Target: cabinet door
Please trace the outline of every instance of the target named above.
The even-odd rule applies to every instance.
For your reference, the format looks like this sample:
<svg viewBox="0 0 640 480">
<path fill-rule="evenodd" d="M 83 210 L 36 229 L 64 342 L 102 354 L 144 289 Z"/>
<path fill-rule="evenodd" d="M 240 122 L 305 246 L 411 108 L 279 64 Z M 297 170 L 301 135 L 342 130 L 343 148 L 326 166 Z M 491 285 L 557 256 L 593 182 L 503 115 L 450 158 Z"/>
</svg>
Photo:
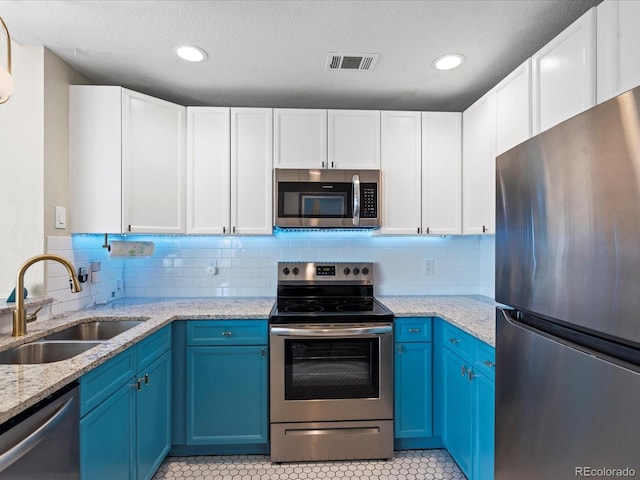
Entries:
<svg viewBox="0 0 640 480">
<path fill-rule="evenodd" d="M 271 234 L 273 221 L 272 216 L 273 195 L 272 190 L 272 147 L 273 141 L 272 130 L 272 109 L 242 108 L 232 108 L 231 114 L 231 233 L 238 234 Z"/>
<path fill-rule="evenodd" d="M 123 90 L 122 101 L 122 161 L 123 231 L 142 233 L 185 233 L 185 107 L 181 106 L 128 90 Z"/>
<path fill-rule="evenodd" d="M 170 379 L 171 359 L 169 351 L 155 361 L 146 369 L 138 373 L 138 380 L 142 384 L 137 394 L 137 476 L 139 480 L 151 478 L 165 457 L 170 448 L 171 391 Z"/>
<path fill-rule="evenodd" d="M 326 168 L 327 162 L 327 111 L 323 109 L 274 109 L 274 168 L 300 168 L 304 169 L 319 168 Z"/>
<path fill-rule="evenodd" d="M 121 157 L 122 153 L 121 134 L 122 108 L 122 87 L 111 86 L 71 85 L 69 89 L 69 157 L 70 205 L 70 232 L 75 233 L 122 233 L 121 184 Z"/>
<path fill-rule="evenodd" d="M 499 155 L 531 137 L 532 133 L 531 98 L 531 60 L 528 59 L 496 86 L 493 90 L 495 97 L 495 119 L 496 155 Z"/>
<path fill-rule="evenodd" d="M 422 234 L 453 235 L 462 234 L 462 121 L 460 113 L 436 112 L 423 112 L 422 117 Z"/>
<path fill-rule="evenodd" d="M 135 390 L 131 385 L 127 384 L 118 390 L 106 400 L 80 420 L 80 430 L 81 478 L 95 480 L 107 480 L 135 478 L 135 430 L 133 426 L 135 411 Z"/>
<path fill-rule="evenodd" d="M 445 446 L 458 464 L 465 475 L 469 477 L 472 465 L 472 424 L 473 420 L 472 401 L 472 387 L 467 375 L 467 370 L 470 366 L 448 349 L 443 348 L 443 426 L 442 439 Z"/>
<path fill-rule="evenodd" d="M 230 227 L 230 109 L 210 107 L 187 107 L 187 185 L 186 189 L 187 221 L 187 233 L 200 234 L 229 234 Z"/>
<path fill-rule="evenodd" d="M 427 342 L 417 342 L 415 343 L 399 343 L 395 345 L 394 374 L 395 393 L 394 406 L 394 420 L 395 438 L 419 438 L 430 437 L 432 433 L 432 344 Z"/>
<path fill-rule="evenodd" d="M 328 110 L 328 156 L 329 168 L 350 169 L 380 169 L 380 111 L 368 110 Z"/>
<path fill-rule="evenodd" d="M 475 412 L 474 425 L 475 430 L 474 441 L 473 466 L 473 480 L 494 480 L 494 440 L 495 436 L 494 432 L 495 426 L 495 385 L 483 375 L 478 375 L 473 379 L 474 389 Z"/>
<path fill-rule="evenodd" d="M 421 121 L 420 112 L 403 112 L 383 111 L 381 115 L 381 156 L 383 208 L 381 234 L 416 234 L 420 232 L 421 172 Z"/>
<path fill-rule="evenodd" d="M 633 1 L 605 0 L 597 6 L 597 102 L 600 103 L 630 89 L 640 85 L 640 59 L 638 55 L 638 45 L 640 45 L 640 30 L 637 26 L 640 22 L 640 2 Z"/>
<path fill-rule="evenodd" d="M 494 129 L 494 99 L 493 92 L 489 92 L 470 107 L 463 114 L 463 165 L 462 169 L 463 191 L 463 234 L 467 235 L 488 234 L 495 234 L 495 178 Z"/>
<path fill-rule="evenodd" d="M 188 444 L 224 445 L 263 444 L 268 441 L 268 425 L 267 394 L 268 390 L 267 359 L 267 346 L 231 346 L 229 347 L 188 347 L 187 351 L 186 440 Z"/>
<path fill-rule="evenodd" d="M 595 105 L 596 91 L 595 84 L 596 78 L 595 11 L 594 7 L 562 32 L 532 57 L 533 87 L 533 106 L 534 134 L 541 132 Z"/>
</svg>

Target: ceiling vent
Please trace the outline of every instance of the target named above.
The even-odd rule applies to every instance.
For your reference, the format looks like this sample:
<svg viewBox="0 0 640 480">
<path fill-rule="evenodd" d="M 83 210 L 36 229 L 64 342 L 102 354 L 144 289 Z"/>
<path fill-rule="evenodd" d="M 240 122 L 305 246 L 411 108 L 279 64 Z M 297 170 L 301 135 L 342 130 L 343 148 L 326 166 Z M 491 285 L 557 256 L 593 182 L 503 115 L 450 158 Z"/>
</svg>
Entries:
<svg viewBox="0 0 640 480">
<path fill-rule="evenodd" d="M 328 53 L 325 67 L 327 71 L 343 71 L 347 70 L 354 71 L 373 71 L 381 54 L 336 53 Z"/>
</svg>

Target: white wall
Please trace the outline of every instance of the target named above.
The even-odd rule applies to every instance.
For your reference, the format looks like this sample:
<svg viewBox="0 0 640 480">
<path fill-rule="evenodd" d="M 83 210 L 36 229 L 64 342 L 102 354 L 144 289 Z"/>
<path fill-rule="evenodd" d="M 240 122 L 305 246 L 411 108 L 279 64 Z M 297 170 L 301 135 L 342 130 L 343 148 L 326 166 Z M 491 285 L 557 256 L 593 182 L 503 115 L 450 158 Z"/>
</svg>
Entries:
<svg viewBox="0 0 640 480">
<path fill-rule="evenodd" d="M 22 47 L 12 42 L 12 70 L 15 86 L 14 94 L 6 103 L 0 106 L 0 170 L 2 178 L 0 189 L 0 202 L 3 220 L 0 224 L 0 300 L 4 300 L 15 286 L 17 270 L 25 259 L 44 252 L 43 212 L 44 182 L 43 144 L 44 130 L 43 84 L 44 80 L 43 47 Z M 25 284 L 31 294 L 44 294 L 43 275 L 43 264 L 37 264 L 30 268 L 25 279 Z"/>
</svg>

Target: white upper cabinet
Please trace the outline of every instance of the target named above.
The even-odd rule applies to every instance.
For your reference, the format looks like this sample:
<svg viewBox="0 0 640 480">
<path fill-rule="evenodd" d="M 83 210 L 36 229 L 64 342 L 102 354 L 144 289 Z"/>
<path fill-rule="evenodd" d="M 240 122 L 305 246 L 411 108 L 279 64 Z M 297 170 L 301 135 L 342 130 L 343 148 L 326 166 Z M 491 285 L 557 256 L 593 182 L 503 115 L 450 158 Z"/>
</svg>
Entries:
<svg viewBox="0 0 640 480">
<path fill-rule="evenodd" d="M 463 185 L 462 189 L 463 203 L 463 234 L 467 235 L 484 234 L 495 234 L 495 228 L 495 97 L 492 91 L 482 97 L 463 113 L 463 171 L 462 175 Z"/>
<path fill-rule="evenodd" d="M 122 166 L 123 222 L 128 232 L 151 233 L 185 233 L 185 107 L 127 90 L 123 90 Z"/>
<path fill-rule="evenodd" d="M 533 133 L 537 134 L 595 105 L 596 93 L 596 13 L 595 6 L 567 28 L 532 57 L 533 91 Z"/>
<path fill-rule="evenodd" d="M 416 234 L 420 232 L 421 223 L 421 116 L 420 112 L 406 112 L 385 111 L 381 113 L 381 158 L 382 180 L 382 223 L 380 233 L 385 234 Z"/>
<path fill-rule="evenodd" d="M 231 230 L 233 234 L 272 234 L 272 213 L 273 195 L 272 191 L 273 147 L 273 109 L 257 108 L 231 108 Z"/>
<path fill-rule="evenodd" d="M 70 165 L 71 199 L 70 224 L 72 233 L 116 233 L 129 232 L 152 233 L 185 233 L 185 203 L 184 199 L 185 169 L 185 108 L 159 99 L 113 86 L 70 86 Z"/>
<path fill-rule="evenodd" d="M 368 110 L 328 110 L 328 168 L 349 169 L 380 169 L 380 111 Z"/>
<path fill-rule="evenodd" d="M 187 233 L 200 234 L 230 234 L 230 198 L 230 108 L 202 107 L 187 107 Z"/>
<path fill-rule="evenodd" d="M 492 89 L 495 95 L 496 155 L 503 153 L 531 137 L 532 133 L 531 94 L 531 60 L 530 58 Z"/>
<path fill-rule="evenodd" d="M 640 1 L 605 0 L 597 6 L 597 102 L 600 103 L 628 90 L 640 85 L 640 56 L 638 49 L 640 42 Z"/>
<path fill-rule="evenodd" d="M 460 113 L 454 112 L 423 112 L 422 117 L 422 223 L 421 232 L 425 234 L 448 235 L 462 234 L 462 196 L 461 192 L 462 184 L 461 173 L 462 165 L 462 117 Z"/>
<path fill-rule="evenodd" d="M 327 164 L 327 110 L 319 109 L 274 109 L 273 113 L 274 129 L 274 168 L 300 168 L 304 169 L 319 168 L 326 168 Z"/>
</svg>

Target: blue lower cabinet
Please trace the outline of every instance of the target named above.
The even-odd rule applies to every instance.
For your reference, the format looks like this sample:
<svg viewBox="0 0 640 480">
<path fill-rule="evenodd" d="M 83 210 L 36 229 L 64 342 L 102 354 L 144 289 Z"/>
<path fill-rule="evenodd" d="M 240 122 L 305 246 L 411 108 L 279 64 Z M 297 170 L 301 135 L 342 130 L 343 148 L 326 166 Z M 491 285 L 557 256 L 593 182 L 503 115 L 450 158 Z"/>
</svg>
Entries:
<svg viewBox="0 0 640 480">
<path fill-rule="evenodd" d="M 187 348 L 186 369 L 187 373 L 186 392 L 186 442 L 190 445 L 249 446 L 236 452 L 255 453 L 250 446 L 262 445 L 266 446 L 268 442 L 268 413 L 267 409 L 268 375 L 268 355 L 266 346 L 251 345 L 249 346 L 227 346 L 191 347 Z"/>
<path fill-rule="evenodd" d="M 80 430 L 81 478 L 88 480 L 109 480 L 135 478 L 134 451 L 134 430 L 130 427 L 135 415 L 135 390 L 128 385 L 124 385 L 113 393 L 97 407 L 80 419 Z"/>
<path fill-rule="evenodd" d="M 170 449 L 171 402 L 170 398 L 171 357 L 170 352 L 166 352 L 147 368 L 139 372 L 140 389 L 137 393 L 136 401 L 136 448 L 137 480 L 150 479 L 160 465 Z"/>
<path fill-rule="evenodd" d="M 171 401 L 171 353 L 170 348 L 171 326 L 159 331 L 93 370 L 80 379 L 81 410 L 80 433 L 81 478 L 85 480 L 106 479 L 130 479 L 145 480 L 151 478 L 170 449 Z"/>
<path fill-rule="evenodd" d="M 494 468 L 495 372 L 495 349 L 479 340 L 470 337 L 449 324 L 445 324 L 442 333 L 439 352 L 442 371 L 441 382 L 442 441 L 467 478 L 471 480 L 494 480 Z"/>
<path fill-rule="evenodd" d="M 494 480 L 494 454 L 495 436 L 494 432 L 495 414 L 495 383 L 483 375 L 478 375 L 474 380 L 474 396 L 476 400 L 475 423 L 474 453 L 473 470 L 473 480 Z"/>
<path fill-rule="evenodd" d="M 472 396 L 474 392 L 467 376 L 469 364 L 448 349 L 443 349 L 443 424 L 442 439 L 445 446 L 455 460 L 467 478 L 470 478 L 473 444 L 472 428 L 473 422 Z"/>
</svg>

